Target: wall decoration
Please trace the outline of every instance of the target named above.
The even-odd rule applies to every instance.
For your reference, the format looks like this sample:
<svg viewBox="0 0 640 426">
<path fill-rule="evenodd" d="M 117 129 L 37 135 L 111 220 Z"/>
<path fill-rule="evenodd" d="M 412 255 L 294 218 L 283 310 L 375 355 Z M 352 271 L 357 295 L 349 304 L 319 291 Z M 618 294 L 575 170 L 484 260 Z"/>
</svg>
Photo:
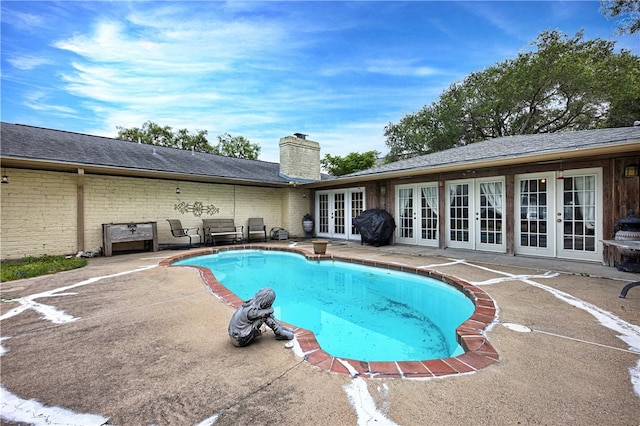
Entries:
<svg viewBox="0 0 640 426">
<path fill-rule="evenodd" d="M 199 217 L 204 213 L 208 215 L 213 215 L 219 213 L 220 209 L 211 204 L 205 206 L 202 202 L 196 201 L 192 205 L 188 203 L 184 202 L 179 203 L 174 205 L 174 210 L 176 210 L 183 214 L 190 212 L 192 212 L 194 216 Z"/>
</svg>

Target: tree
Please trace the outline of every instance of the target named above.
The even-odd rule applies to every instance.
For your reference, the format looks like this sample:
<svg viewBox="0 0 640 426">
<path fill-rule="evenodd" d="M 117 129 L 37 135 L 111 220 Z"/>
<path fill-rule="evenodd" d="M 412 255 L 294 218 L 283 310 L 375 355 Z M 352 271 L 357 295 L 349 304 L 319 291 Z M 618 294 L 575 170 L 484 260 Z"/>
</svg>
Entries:
<svg viewBox="0 0 640 426">
<path fill-rule="evenodd" d="M 151 121 L 146 121 L 141 128 L 125 128 L 121 126 L 117 126 L 118 132 L 116 139 L 143 143 L 158 146 L 170 147 L 187 150 L 193 150 L 201 152 L 212 152 L 213 149 L 206 138 L 207 130 L 199 130 L 195 134 L 191 134 L 187 129 L 180 129 L 175 131 L 169 126 L 161 126 Z"/>
<path fill-rule="evenodd" d="M 213 147 L 212 152 L 216 154 L 221 155 L 238 158 L 242 158 L 254 160 L 257 160 L 260 152 L 261 148 L 258 144 L 254 144 L 242 136 L 236 136 L 234 137 L 227 133 L 218 136 L 218 144 Z"/>
<path fill-rule="evenodd" d="M 327 153 L 321 161 L 321 164 L 328 173 L 334 176 L 340 176 L 371 168 L 376 164 L 377 158 L 380 153 L 374 150 L 362 153 L 354 152 L 347 154 L 345 157 L 328 155 Z"/>
<path fill-rule="evenodd" d="M 463 81 L 453 84 L 439 96 L 438 101 L 402 118 L 398 124 L 389 123 L 385 129 L 386 143 L 389 148 L 388 161 L 434 152 L 491 138 L 512 135 L 555 132 L 615 126 L 640 112 L 637 107 L 640 100 L 640 59 L 626 51 L 614 53 L 614 43 L 598 39 L 585 41 L 581 31 L 573 39 L 555 31 L 547 31 L 540 34 L 532 44 L 535 49 L 469 75 Z M 623 125 L 632 125 L 632 120 Z"/>
<path fill-rule="evenodd" d="M 611 18 L 617 18 L 626 15 L 626 17 L 622 17 L 618 23 L 618 33 L 623 34 L 627 33 L 632 34 L 640 31 L 640 1 L 636 0 L 601 0 L 601 10 L 606 17 Z"/>
<path fill-rule="evenodd" d="M 637 57 L 627 58 L 627 56 L 631 56 L 629 52 L 622 52 L 620 57 L 619 64 L 620 83 L 614 86 L 615 93 L 611 101 L 605 127 L 624 127 L 632 125 L 635 121 L 640 120 L 640 61 Z"/>
<path fill-rule="evenodd" d="M 453 85 L 440 96 L 440 101 L 424 107 L 416 113 L 407 115 L 396 124 L 389 123 L 385 129 L 386 143 L 390 150 L 385 159 L 387 161 L 395 161 L 415 156 L 443 150 L 456 146 L 460 140 L 460 136 L 463 132 L 464 118 L 463 98 L 457 87 Z"/>
</svg>

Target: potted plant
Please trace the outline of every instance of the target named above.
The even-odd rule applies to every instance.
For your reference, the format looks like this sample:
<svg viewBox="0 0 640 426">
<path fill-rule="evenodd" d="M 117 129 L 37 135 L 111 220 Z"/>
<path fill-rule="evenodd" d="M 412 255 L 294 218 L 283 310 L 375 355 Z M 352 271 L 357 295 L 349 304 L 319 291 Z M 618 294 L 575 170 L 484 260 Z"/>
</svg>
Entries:
<svg viewBox="0 0 640 426">
<path fill-rule="evenodd" d="M 312 243 L 313 244 L 314 254 L 322 255 L 326 253 L 326 250 L 328 242 L 327 240 L 313 240 Z"/>
</svg>

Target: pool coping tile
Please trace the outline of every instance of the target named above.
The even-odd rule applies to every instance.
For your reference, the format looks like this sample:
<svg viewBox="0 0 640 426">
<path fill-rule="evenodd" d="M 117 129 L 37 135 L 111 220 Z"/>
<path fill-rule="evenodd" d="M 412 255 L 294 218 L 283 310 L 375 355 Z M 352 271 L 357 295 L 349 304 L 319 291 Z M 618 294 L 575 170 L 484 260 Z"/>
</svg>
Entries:
<svg viewBox="0 0 640 426">
<path fill-rule="evenodd" d="M 367 378 L 419 378 L 440 377 L 473 372 L 489 366 L 499 361 L 499 354 L 489 342 L 484 332 L 495 320 L 496 308 L 494 301 L 484 290 L 456 277 L 444 274 L 422 267 L 413 267 L 392 262 L 336 256 L 330 254 L 316 255 L 302 248 L 290 247 L 278 247 L 256 244 L 242 244 L 232 246 L 214 247 L 181 254 L 162 260 L 159 266 L 172 266 L 175 262 L 190 257 L 219 253 L 224 251 L 250 249 L 273 251 L 282 251 L 300 254 L 309 260 L 323 261 L 334 260 L 412 273 L 437 279 L 452 286 L 466 295 L 474 303 L 475 309 L 471 317 L 461 324 L 456 331 L 458 341 L 466 353 L 450 358 L 417 361 L 379 362 L 370 362 L 334 357 L 322 350 L 313 332 L 290 325 L 295 331 L 295 338 L 306 362 L 322 370 Z M 204 283 L 214 295 L 236 309 L 242 305 L 243 301 L 218 281 L 208 268 L 190 266 L 198 270 Z"/>
<path fill-rule="evenodd" d="M 442 376 L 458 374 L 458 371 L 445 362 L 444 359 L 437 359 L 433 360 L 427 360 L 423 361 L 423 363 L 427 369 L 432 375 L 437 377 Z"/>
<path fill-rule="evenodd" d="M 396 362 L 372 362 L 367 363 L 369 364 L 369 370 L 371 377 L 375 377 L 379 375 L 385 377 L 402 377 L 402 372 L 399 368 Z"/>
<path fill-rule="evenodd" d="M 402 373 L 402 377 L 414 378 L 421 377 L 434 377 L 433 375 L 421 361 L 399 361 L 397 363 L 398 367 Z"/>
</svg>

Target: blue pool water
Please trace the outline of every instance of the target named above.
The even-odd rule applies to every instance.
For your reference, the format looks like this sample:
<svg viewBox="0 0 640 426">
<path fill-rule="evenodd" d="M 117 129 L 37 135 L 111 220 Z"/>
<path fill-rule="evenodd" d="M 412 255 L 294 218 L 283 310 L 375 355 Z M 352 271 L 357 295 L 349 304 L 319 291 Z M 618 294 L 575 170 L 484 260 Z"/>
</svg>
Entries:
<svg viewBox="0 0 640 426">
<path fill-rule="evenodd" d="M 403 361 L 436 359 L 459 355 L 464 352 L 457 342 L 455 329 L 473 314 L 474 306 L 470 299 L 454 288 L 437 280 L 408 273 L 335 261 L 309 261 L 301 255 L 287 252 L 255 250 L 232 250 L 210 255 L 192 257 L 178 261 L 174 265 L 194 265 L 208 268 L 223 285 L 244 300 L 251 298 L 260 288 L 271 287 L 276 293 L 274 308 L 276 318 L 296 326 L 313 331 L 323 350 L 333 356 L 368 361 Z"/>
</svg>

